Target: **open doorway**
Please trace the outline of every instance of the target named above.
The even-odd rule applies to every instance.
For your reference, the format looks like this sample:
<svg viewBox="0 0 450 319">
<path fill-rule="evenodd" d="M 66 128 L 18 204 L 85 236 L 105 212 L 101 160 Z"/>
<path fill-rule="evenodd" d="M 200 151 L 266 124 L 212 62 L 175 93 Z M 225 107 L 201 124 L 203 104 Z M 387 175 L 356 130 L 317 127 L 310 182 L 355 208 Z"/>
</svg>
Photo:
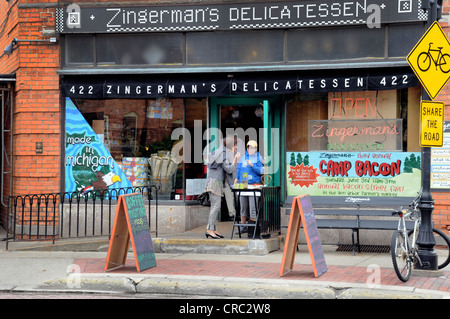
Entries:
<svg viewBox="0 0 450 319">
<path fill-rule="evenodd" d="M 244 137 L 244 146 L 251 139 L 255 139 L 257 142 L 262 140 L 263 136 L 260 136 L 260 129 L 264 127 L 263 110 L 263 105 L 220 105 L 220 126 L 223 136 L 225 136 L 230 132 L 237 132 L 239 129 L 246 133 Z"/>
<path fill-rule="evenodd" d="M 272 186 L 281 186 L 283 192 L 283 181 L 284 145 L 284 137 L 281 132 L 283 113 L 283 96 L 277 96 L 251 97 L 243 96 L 231 97 L 212 97 L 210 101 L 209 116 L 209 128 L 219 128 L 225 137 L 227 134 L 227 129 L 232 134 L 237 133 L 236 135 L 242 139 L 243 145 L 242 153 L 244 153 L 246 142 L 251 139 L 257 141 L 258 145 L 258 152 L 263 156 L 265 167 L 267 163 L 272 169 Z"/>
</svg>

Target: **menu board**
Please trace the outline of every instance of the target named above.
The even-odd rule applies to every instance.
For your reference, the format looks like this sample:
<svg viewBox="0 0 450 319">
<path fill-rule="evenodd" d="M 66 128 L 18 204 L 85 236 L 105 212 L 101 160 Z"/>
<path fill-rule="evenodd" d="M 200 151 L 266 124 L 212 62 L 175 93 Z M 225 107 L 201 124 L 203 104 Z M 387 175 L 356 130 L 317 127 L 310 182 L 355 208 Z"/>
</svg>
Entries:
<svg viewBox="0 0 450 319">
<path fill-rule="evenodd" d="M 450 121 L 444 121 L 444 128 L 443 147 L 432 147 L 431 150 L 430 178 L 430 188 L 437 189 L 445 191 L 450 191 Z"/>
<path fill-rule="evenodd" d="M 124 266 L 129 245 L 130 239 L 132 244 L 137 270 L 140 271 L 156 266 L 156 262 L 147 218 L 144 204 L 142 194 L 137 193 L 119 196 L 113 228 L 105 267 L 105 271 L 110 270 L 117 267 Z"/>
<path fill-rule="evenodd" d="M 309 195 L 301 195 L 303 196 L 298 196 L 293 199 L 289 223 L 285 245 L 280 272 L 280 276 L 285 275 L 293 269 L 294 259 L 299 237 L 301 223 L 302 223 L 305 233 L 306 240 L 314 271 L 315 277 L 319 277 L 327 271 L 327 267 L 324 256 L 319 235 L 314 213 Z"/>
</svg>

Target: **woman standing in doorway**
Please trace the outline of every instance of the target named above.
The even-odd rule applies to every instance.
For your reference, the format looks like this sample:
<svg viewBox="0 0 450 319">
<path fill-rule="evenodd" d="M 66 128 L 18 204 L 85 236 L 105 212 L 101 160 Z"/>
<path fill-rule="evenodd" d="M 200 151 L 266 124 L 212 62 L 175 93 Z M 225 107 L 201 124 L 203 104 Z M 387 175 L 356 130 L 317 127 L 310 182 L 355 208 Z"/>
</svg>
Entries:
<svg viewBox="0 0 450 319">
<path fill-rule="evenodd" d="M 221 204 L 225 179 L 228 174 L 234 174 L 236 162 L 239 158 L 239 153 L 236 153 L 232 162 L 227 161 L 226 149 L 221 142 L 219 149 L 216 150 L 210 153 L 206 156 L 205 161 L 208 167 L 208 177 L 205 191 L 209 192 L 211 204 L 206 233 L 205 234 L 206 237 L 215 239 L 224 238 L 221 234 L 217 232 L 216 220 L 221 208 Z"/>
</svg>

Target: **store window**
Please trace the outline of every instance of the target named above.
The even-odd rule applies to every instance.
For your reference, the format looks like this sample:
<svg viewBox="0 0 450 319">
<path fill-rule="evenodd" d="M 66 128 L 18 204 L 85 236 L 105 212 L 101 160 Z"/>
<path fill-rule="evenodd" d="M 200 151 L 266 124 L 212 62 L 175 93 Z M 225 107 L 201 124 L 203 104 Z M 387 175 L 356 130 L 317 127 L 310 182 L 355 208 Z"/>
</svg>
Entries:
<svg viewBox="0 0 450 319">
<path fill-rule="evenodd" d="M 323 60 L 364 58 L 369 57 L 385 57 L 385 30 L 381 28 L 377 29 L 370 29 L 366 27 L 351 27 L 347 28 L 302 29 L 288 30 L 288 61 L 315 60 Z"/>
<path fill-rule="evenodd" d="M 140 66 L 177 68 L 181 66 L 197 67 L 215 65 L 264 65 L 269 63 L 273 65 L 298 64 L 308 64 L 312 61 L 343 61 L 360 63 L 362 59 L 377 60 L 382 58 L 388 61 L 406 57 L 410 50 L 424 32 L 424 23 L 412 23 L 408 24 L 392 24 L 384 25 L 380 28 L 368 28 L 364 26 L 303 28 L 268 30 L 241 30 L 206 32 L 171 32 L 131 34 L 74 34 L 62 35 L 63 61 L 63 68 L 86 67 L 94 67 L 105 68 L 121 66 L 133 67 Z"/>
<path fill-rule="evenodd" d="M 183 38 L 182 34 L 176 33 L 164 34 L 150 34 L 138 35 L 134 34 L 120 35 L 96 35 L 97 46 L 97 65 L 101 66 L 116 65 L 154 65 L 179 64 L 183 64 L 183 55 L 182 50 Z"/>
<path fill-rule="evenodd" d="M 92 65 L 94 61 L 94 38 L 89 35 L 79 35 L 77 36 L 71 36 L 66 38 L 64 51 L 65 55 L 65 59 L 66 64 L 74 65 L 79 66 Z"/>
<path fill-rule="evenodd" d="M 199 192 L 192 187 L 198 186 L 197 180 L 205 179 L 204 169 L 201 161 L 196 161 L 192 158 L 184 159 L 183 154 L 195 154 L 190 136 L 194 137 L 199 125 L 202 133 L 206 124 L 206 99 L 173 99 L 159 98 L 161 99 L 141 100 L 121 99 L 99 100 L 79 99 L 66 101 L 67 114 L 66 119 L 66 191 L 89 191 L 103 188 L 136 187 L 155 185 L 160 186 L 159 199 L 168 200 L 194 199 L 194 194 Z M 98 174 L 102 177 L 109 174 L 119 176 L 113 180 L 113 185 L 101 185 L 96 181 L 101 179 Z M 171 133 L 184 127 L 189 133 L 174 137 Z M 115 162 L 121 171 L 112 171 Z M 100 146 L 94 147 L 94 141 L 98 138 Z M 78 149 L 71 150 L 78 145 Z"/>
<path fill-rule="evenodd" d="M 421 173 L 420 149 L 417 131 L 419 124 L 418 114 L 420 97 L 420 88 L 414 87 L 410 89 L 349 92 L 332 92 L 313 95 L 297 95 L 287 102 L 286 125 L 286 138 L 287 192 L 289 197 L 307 193 L 313 196 L 343 196 L 349 199 L 353 197 L 414 197 L 420 187 Z"/>
</svg>

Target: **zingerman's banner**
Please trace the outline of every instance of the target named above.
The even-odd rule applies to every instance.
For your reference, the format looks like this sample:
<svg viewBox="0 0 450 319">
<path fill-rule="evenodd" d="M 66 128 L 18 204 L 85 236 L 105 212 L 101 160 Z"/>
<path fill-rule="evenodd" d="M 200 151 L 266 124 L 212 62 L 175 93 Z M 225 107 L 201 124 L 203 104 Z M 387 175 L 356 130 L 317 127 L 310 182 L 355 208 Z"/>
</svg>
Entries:
<svg viewBox="0 0 450 319">
<path fill-rule="evenodd" d="M 371 73 L 355 73 L 348 75 L 342 71 L 338 73 L 327 73 L 321 77 L 320 72 L 309 74 L 276 73 L 278 75 L 256 74 L 249 74 L 231 77 L 225 74 L 211 75 L 192 75 L 187 76 L 177 75 L 168 76 L 140 75 L 130 75 L 76 76 L 65 75 L 62 82 L 62 92 L 64 96 L 73 98 L 102 99 L 126 98 L 135 99 L 147 99 L 165 97 L 197 97 L 235 95 L 263 95 L 309 93 L 327 92 L 402 89 L 419 85 L 417 77 L 408 69 L 396 69 L 383 72 L 378 70 Z"/>
<path fill-rule="evenodd" d="M 420 153 L 412 152 L 288 152 L 286 157 L 287 187 L 288 196 L 295 196 L 303 194 L 308 194 L 312 196 L 340 196 L 349 198 L 392 197 L 415 197 L 421 186 L 421 158 Z"/>
</svg>

